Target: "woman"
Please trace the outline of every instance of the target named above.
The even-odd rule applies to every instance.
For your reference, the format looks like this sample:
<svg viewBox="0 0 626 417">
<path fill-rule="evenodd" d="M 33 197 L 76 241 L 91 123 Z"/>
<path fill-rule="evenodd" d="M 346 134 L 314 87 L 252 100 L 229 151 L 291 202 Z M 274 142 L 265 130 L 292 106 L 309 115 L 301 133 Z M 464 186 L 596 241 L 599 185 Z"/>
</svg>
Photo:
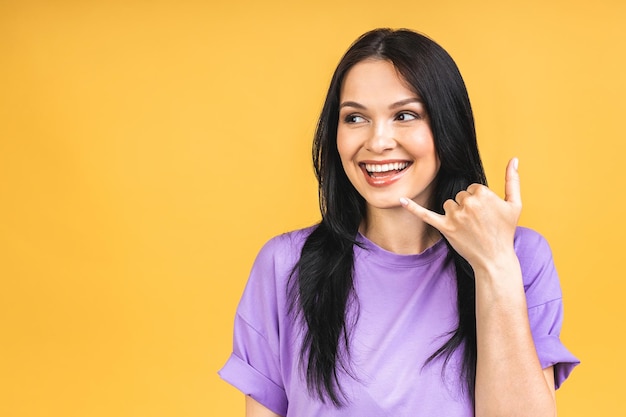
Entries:
<svg viewBox="0 0 626 417">
<path fill-rule="evenodd" d="M 562 313 L 561 292 L 548 245 L 538 233 L 517 226 L 521 205 L 517 158 L 507 164 L 504 201 L 488 189 L 478 151 L 471 108 L 462 77 L 449 55 L 432 40 L 410 31 L 381 29 L 366 33 L 349 48 L 334 73 L 315 136 L 313 158 L 318 180 L 322 221 L 314 227 L 278 236 L 267 243 L 258 255 L 237 312 L 233 353 L 219 375 L 246 393 L 247 416 L 555 416 L 554 392 L 578 362 L 559 341 Z"/>
</svg>

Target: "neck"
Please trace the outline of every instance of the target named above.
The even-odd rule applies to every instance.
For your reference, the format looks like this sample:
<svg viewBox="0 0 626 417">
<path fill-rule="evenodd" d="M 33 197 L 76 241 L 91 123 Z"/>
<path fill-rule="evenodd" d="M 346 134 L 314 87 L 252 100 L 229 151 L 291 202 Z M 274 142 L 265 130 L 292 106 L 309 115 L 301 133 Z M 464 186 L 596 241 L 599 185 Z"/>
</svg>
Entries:
<svg viewBox="0 0 626 417">
<path fill-rule="evenodd" d="M 436 229 L 425 223 L 402 207 L 397 207 L 386 209 L 373 208 L 368 205 L 366 216 L 359 229 L 363 235 L 376 244 L 386 250 L 400 254 L 417 254 L 422 252 L 433 245 L 440 239 L 441 235 Z"/>
</svg>

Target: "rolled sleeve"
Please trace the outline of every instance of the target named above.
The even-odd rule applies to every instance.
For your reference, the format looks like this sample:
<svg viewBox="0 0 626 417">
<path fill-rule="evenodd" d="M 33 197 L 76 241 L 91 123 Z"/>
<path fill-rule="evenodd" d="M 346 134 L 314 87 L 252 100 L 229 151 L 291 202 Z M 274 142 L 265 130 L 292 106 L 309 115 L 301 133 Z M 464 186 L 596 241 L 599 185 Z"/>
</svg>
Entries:
<svg viewBox="0 0 626 417">
<path fill-rule="evenodd" d="M 221 378 L 235 387 L 245 394 L 250 396 L 257 401 L 272 411 L 280 415 L 286 415 L 288 402 L 285 390 L 261 373 L 248 363 L 233 353 L 229 358 L 223 368 L 218 372 Z"/>
<path fill-rule="evenodd" d="M 559 335 L 561 327 L 563 310 L 561 298 L 529 309 L 529 319 L 536 349 L 542 368 L 554 367 L 555 383 L 555 389 L 558 389 L 567 378 L 573 370 L 580 362 L 564 345 L 561 341 Z"/>
<path fill-rule="evenodd" d="M 281 323 L 286 317 L 283 291 L 276 288 L 284 288 L 291 269 L 287 260 L 291 259 L 289 239 L 281 236 L 271 240 L 261 249 L 254 263 L 234 319 L 233 348 L 232 353 L 224 366 L 218 373 L 224 380 L 272 411 L 283 416 L 287 415 L 288 403 L 284 380 L 285 371 L 281 361 Z"/>
</svg>

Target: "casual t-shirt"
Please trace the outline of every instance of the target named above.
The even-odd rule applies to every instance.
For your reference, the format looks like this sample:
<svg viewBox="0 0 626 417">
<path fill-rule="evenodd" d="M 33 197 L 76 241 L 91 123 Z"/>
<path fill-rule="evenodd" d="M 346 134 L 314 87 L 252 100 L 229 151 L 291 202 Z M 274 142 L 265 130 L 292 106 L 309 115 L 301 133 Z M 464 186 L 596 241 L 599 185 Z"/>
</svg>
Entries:
<svg viewBox="0 0 626 417">
<path fill-rule="evenodd" d="M 289 313 L 288 279 L 300 255 L 303 244 L 311 228 L 277 236 L 268 242 L 258 254 L 235 317 L 233 353 L 219 373 L 222 378 L 269 409 L 283 416 L 426 416 L 444 415 L 448 417 L 473 416 L 473 406 L 460 378 L 461 350 L 455 351 L 444 369 L 442 356 L 427 364 L 426 360 L 448 340 L 449 332 L 457 327 L 456 280 L 454 264 L 447 260 L 448 249 L 443 239 L 418 255 L 401 255 L 386 251 L 359 234 L 357 238 L 363 247 L 354 246 L 354 279 L 355 300 L 346 312 L 350 329 L 350 358 L 348 370 L 338 369 L 341 388 L 347 397 L 344 406 L 337 408 L 329 401 L 323 402 L 308 391 L 301 363 L 302 322 Z M 554 366 L 557 389 L 579 362 L 563 345 L 559 338 L 562 320 L 561 292 L 550 249 L 544 238 L 530 229 L 517 228 L 514 245 L 521 265 L 531 330 L 540 362 L 543 368 Z"/>
</svg>

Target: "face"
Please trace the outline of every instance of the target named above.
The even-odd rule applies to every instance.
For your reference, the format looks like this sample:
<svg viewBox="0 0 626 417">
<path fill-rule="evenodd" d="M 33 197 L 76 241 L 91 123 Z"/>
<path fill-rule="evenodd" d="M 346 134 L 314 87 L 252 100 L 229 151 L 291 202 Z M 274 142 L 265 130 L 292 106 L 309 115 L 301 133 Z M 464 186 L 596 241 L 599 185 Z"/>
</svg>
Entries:
<svg viewBox="0 0 626 417">
<path fill-rule="evenodd" d="M 389 61 L 379 60 L 365 60 L 353 66 L 345 76 L 340 93 L 340 103 L 337 145 L 343 167 L 350 181 L 367 203 L 368 209 L 377 208 L 382 209 L 400 207 L 399 197 L 406 197 L 428 207 L 440 163 L 436 153 L 428 116 L 422 100 L 408 85 Z"/>
</svg>

